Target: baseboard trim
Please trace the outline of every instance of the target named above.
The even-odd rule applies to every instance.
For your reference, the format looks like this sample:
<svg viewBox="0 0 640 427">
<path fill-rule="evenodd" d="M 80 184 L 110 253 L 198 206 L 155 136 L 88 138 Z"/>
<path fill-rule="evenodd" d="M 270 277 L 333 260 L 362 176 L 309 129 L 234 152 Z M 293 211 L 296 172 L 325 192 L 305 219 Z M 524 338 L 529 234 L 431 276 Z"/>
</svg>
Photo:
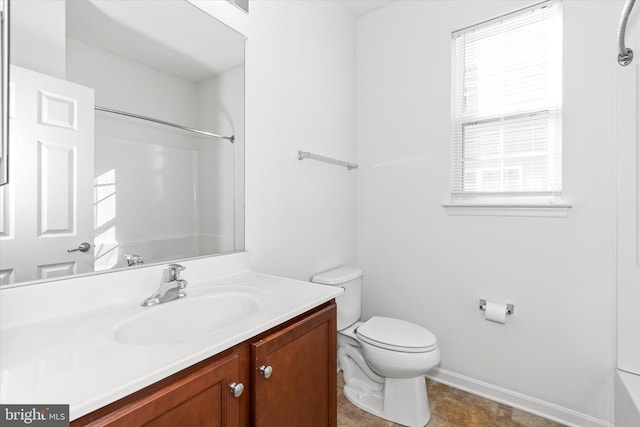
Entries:
<svg viewBox="0 0 640 427">
<path fill-rule="evenodd" d="M 615 427 L 611 423 L 535 398 L 487 383 L 436 367 L 430 371 L 427 377 L 433 380 L 507 405 L 571 427 Z"/>
</svg>

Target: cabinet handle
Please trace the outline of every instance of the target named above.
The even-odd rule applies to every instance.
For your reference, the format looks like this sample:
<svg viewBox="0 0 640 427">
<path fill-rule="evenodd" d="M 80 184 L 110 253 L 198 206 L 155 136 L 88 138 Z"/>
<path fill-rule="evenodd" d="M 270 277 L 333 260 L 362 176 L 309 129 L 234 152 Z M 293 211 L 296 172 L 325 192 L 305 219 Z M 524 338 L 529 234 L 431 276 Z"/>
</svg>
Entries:
<svg viewBox="0 0 640 427">
<path fill-rule="evenodd" d="M 263 365 L 259 367 L 259 371 L 264 377 L 266 379 L 270 377 L 272 375 L 273 369 L 271 366 L 265 366 Z"/>
<path fill-rule="evenodd" d="M 229 385 L 230 392 L 234 395 L 233 396 L 236 398 L 240 397 L 242 394 L 244 390 L 244 385 L 241 383 L 235 383 L 235 382 Z"/>
</svg>

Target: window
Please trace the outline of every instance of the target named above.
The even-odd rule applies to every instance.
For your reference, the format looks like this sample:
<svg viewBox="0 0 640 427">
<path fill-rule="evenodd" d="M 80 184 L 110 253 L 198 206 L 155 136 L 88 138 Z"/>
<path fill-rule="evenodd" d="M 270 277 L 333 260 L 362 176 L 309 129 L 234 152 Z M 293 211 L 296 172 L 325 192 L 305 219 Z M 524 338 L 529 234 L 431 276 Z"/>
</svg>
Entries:
<svg viewBox="0 0 640 427">
<path fill-rule="evenodd" d="M 452 124 L 453 128 L 452 204 L 463 204 L 471 202 L 504 203 L 516 200 L 543 201 L 547 203 L 556 201 L 562 190 L 561 131 L 562 71 L 562 31 L 561 2 L 553 1 L 537 5 L 452 33 L 453 51 Z"/>
</svg>

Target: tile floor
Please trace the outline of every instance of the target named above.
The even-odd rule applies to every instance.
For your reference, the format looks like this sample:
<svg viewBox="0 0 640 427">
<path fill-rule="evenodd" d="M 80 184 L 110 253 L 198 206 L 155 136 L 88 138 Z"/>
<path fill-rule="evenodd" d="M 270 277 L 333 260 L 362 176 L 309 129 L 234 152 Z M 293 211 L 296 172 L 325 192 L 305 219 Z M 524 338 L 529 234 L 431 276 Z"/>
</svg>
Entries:
<svg viewBox="0 0 640 427">
<path fill-rule="evenodd" d="M 432 416 L 427 427 L 560 427 L 563 425 L 557 423 L 499 403 L 432 381 L 427 379 L 427 386 Z M 352 405 L 344 396 L 342 390 L 343 380 L 341 371 L 338 375 L 338 427 L 395 427 L 400 425 L 376 417 Z"/>
</svg>

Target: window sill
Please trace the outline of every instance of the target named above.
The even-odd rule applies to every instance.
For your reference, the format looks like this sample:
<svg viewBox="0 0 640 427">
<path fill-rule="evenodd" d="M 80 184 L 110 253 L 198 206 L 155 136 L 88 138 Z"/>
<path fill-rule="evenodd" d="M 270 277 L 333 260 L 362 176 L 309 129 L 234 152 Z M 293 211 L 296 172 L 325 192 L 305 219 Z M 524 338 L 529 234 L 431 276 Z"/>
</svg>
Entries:
<svg viewBox="0 0 640 427">
<path fill-rule="evenodd" d="M 563 218 L 568 216 L 568 212 L 572 205 L 565 203 L 548 203 L 544 204 L 528 203 L 446 203 L 442 205 L 447 211 L 447 215 L 486 216 L 501 216 L 524 217 L 550 217 Z"/>
</svg>

